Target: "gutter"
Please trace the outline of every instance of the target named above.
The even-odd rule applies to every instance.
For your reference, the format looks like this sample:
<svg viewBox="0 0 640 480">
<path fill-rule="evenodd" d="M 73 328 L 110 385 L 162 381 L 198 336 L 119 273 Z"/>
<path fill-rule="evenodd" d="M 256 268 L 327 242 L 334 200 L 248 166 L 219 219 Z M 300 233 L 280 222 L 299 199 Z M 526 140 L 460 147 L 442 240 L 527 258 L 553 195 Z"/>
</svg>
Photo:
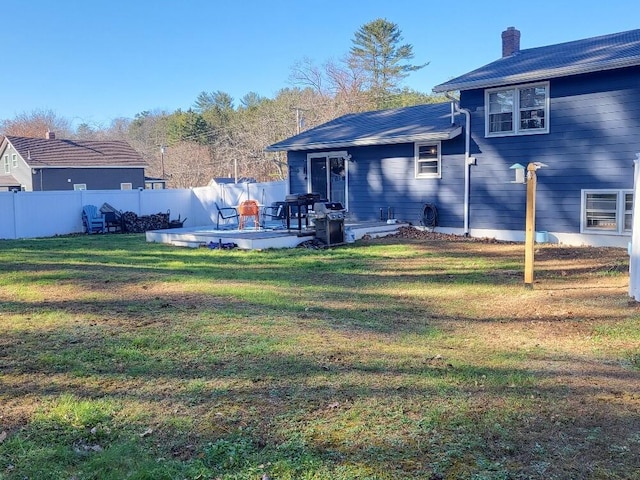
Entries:
<svg viewBox="0 0 640 480">
<path fill-rule="evenodd" d="M 470 156 L 470 112 L 468 109 L 460 108 L 457 100 L 451 96 L 450 92 L 445 92 L 445 96 L 452 102 L 452 108 L 455 109 L 455 113 L 465 115 L 465 143 L 464 164 L 465 168 L 464 175 L 464 195 L 463 212 L 464 234 L 467 238 L 469 235 L 469 216 L 470 194 L 470 166 L 475 164 L 475 158 Z"/>
<path fill-rule="evenodd" d="M 372 146 L 403 143 L 411 143 L 424 141 L 445 140 L 449 140 L 458 136 L 462 130 L 460 127 L 452 128 L 447 131 L 439 131 L 428 133 L 391 137 L 368 137 L 357 139 L 332 141 L 328 142 L 280 145 L 279 142 L 265 148 L 266 152 L 285 151 L 295 151 L 340 148 L 363 146 Z"/>
</svg>

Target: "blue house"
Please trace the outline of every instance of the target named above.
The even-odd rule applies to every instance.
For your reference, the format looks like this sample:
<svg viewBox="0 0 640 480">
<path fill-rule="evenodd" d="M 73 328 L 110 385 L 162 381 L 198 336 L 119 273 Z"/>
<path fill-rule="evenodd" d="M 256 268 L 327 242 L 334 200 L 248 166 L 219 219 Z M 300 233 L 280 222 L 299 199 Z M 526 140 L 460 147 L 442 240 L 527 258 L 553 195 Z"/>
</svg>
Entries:
<svg viewBox="0 0 640 480">
<path fill-rule="evenodd" d="M 396 218 L 418 224 L 424 221 L 425 204 L 437 207 L 437 231 L 517 241 L 524 240 L 526 193 L 524 184 L 515 182 L 514 167 L 540 161 L 547 166 L 538 171 L 537 230 L 549 232 L 550 241 L 578 245 L 626 246 L 631 237 L 634 161 L 640 149 L 640 29 L 561 44 L 520 50 L 520 32 L 512 27 L 502 33 L 502 58 L 435 87 L 433 92 L 460 95 L 456 102 L 347 115 L 267 147 L 271 151 L 288 152 L 290 192 L 317 192 L 333 201 L 344 203 L 353 220 L 384 219 L 391 211 Z"/>
</svg>

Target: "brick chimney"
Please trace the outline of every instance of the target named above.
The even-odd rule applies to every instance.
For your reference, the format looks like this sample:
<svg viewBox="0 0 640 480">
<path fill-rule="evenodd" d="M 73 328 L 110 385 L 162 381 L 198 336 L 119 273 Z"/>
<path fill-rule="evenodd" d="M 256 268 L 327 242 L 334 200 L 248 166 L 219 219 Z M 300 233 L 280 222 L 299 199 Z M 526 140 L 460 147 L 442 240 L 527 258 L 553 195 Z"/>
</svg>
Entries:
<svg viewBox="0 0 640 480">
<path fill-rule="evenodd" d="M 49 130 L 47 130 L 46 135 L 46 139 L 55 139 L 55 132 L 53 132 Z"/>
<path fill-rule="evenodd" d="M 507 30 L 502 32 L 502 57 L 508 57 L 520 51 L 520 37 L 521 35 L 519 30 L 515 29 L 515 27 L 508 27 Z"/>
</svg>

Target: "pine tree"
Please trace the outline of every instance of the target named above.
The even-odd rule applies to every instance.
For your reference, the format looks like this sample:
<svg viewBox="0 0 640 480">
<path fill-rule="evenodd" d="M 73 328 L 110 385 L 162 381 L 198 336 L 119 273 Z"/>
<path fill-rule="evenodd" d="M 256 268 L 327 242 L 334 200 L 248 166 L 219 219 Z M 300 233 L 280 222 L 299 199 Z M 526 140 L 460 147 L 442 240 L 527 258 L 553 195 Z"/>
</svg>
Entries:
<svg viewBox="0 0 640 480">
<path fill-rule="evenodd" d="M 412 72 L 420 69 L 428 64 L 414 65 L 407 62 L 414 57 L 413 46 L 409 44 L 401 44 L 403 39 L 401 31 L 397 24 L 390 22 L 385 19 L 377 19 L 362 26 L 356 33 L 352 41 L 353 45 L 350 51 L 349 61 L 367 74 L 370 91 L 375 97 L 375 103 L 380 107 L 384 107 L 391 95 L 399 91 L 401 81 Z"/>
</svg>

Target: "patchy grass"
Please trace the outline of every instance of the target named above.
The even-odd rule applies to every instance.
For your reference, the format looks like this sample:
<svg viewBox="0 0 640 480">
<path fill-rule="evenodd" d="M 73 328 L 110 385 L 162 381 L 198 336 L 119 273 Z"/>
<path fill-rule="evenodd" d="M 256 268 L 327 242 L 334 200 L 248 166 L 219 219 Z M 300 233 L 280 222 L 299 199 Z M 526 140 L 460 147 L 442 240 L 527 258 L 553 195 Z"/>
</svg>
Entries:
<svg viewBox="0 0 640 480">
<path fill-rule="evenodd" d="M 266 473 L 271 479 L 633 479 L 640 468 L 640 334 L 638 305 L 629 302 L 626 252 L 616 249 L 541 247 L 536 255 L 536 283 L 533 291 L 522 287 L 523 246 L 510 244 L 383 238 L 323 251 L 297 249 L 261 252 L 190 250 L 145 243 L 141 235 L 97 235 L 0 242 L 0 479 L 260 479 Z"/>
</svg>

